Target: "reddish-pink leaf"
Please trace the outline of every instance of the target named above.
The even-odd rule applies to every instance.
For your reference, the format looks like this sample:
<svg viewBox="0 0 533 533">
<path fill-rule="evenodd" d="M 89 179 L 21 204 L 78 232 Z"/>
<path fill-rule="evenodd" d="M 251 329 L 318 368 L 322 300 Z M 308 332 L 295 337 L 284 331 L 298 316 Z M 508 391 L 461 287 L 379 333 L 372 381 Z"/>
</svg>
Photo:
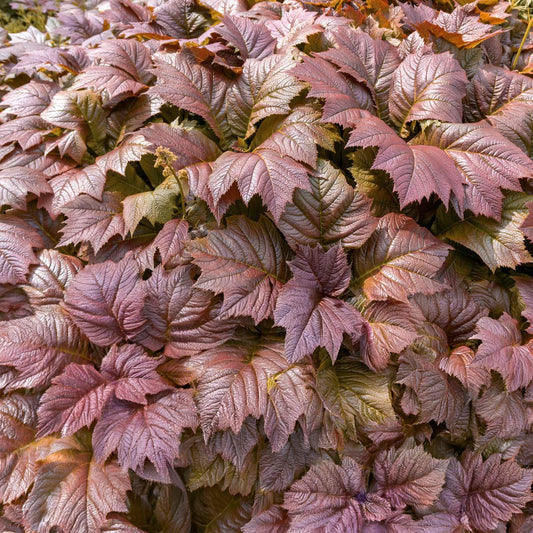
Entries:
<svg viewBox="0 0 533 533">
<path fill-rule="evenodd" d="M 394 299 L 407 302 L 407 296 L 417 293 L 432 294 L 447 288 L 445 284 L 437 279 L 437 274 L 442 266 L 451 248 L 435 237 L 426 229 L 417 225 L 415 221 L 406 216 L 391 213 L 381 218 L 376 230 L 370 238 L 354 255 L 354 268 L 356 275 L 356 283 L 361 284 L 367 297 L 372 300 L 380 300 Z"/>
<path fill-rule="evenodd" d="M 114 235 L 120 235 L 123 239 L 127 232 L 122 214 L 121 196 L 115 193 L 104 192 L 101 201 L 85 194 L 79 196 L 64 206 L 62 210 L 67 218 L 61 231 L 62 235 L 59 245 L 76 244 L 83 242 L 89 242 L 96 254 Z"/>
<path fill-rule="evenodd" d="M 312 467 L 301 480 L 295 482 L 285 496 L 283 507 L 288 510 L 291 521 L 291 528 L 295 531 L 320 531 L 335 533 L 343 531 L 361 531 L 365 520 L 380 520 L 386 518 L 391 512 L 390 504 L 378 495 L 367 492 L 361 467 L 353 459 L 346 457 L 340 466 L 328 461 L 324 461 Z"/>
<path fill-rule="evenodd" d="M 179 456 L 180 439 L 183 429 L 188 428 L 196 429 L 197 417 L 191 390 L 176 390 L 170 394 L 157 399 L 145 406 L 136 405 L 125 401 L 113 399 L 108 403 L 94 429 L 93 440 L 94 456 L 101 464 L 116 450 L 119 463 L 124 467 L 130 468 L 142 476 L 154 476 L 150 468 L 156 468 L 158 479 L 164 482 L 170 482 L 170 473 L 174 459 Z"/>
<path fill-rule="evenodd" d="M 505 312 L 498 320 L 487 317 L 482 318 L 477 322 L 476 334 L 470 338 L 482 341 L 471 366 L 483 368 L 488 371 L 494 370 L 500 373 L 504 378 L 509 392 L 527 386 L 533 378 L 533 339 L 523 345 L 517 321 Z"/>
<path fill-rule="evenodd" d="M 0 283 L 5 284 L 17 284 L 25 282 L 28 274 L 30 265 L 38 263 L 37 259 L 32 248 L 40 248 L 44 247 L 44 243 L 38 233 L 26 222 L 19 217 L 12 215 L 0 215 Z"/>
<path fill-rule="evenodd" d="M 224 302 L 220 312 L 229 316 L 251 316 L 256 323 L 271 316 L 278 293 L 288 276 L 288 269 L 285 261 L 290 253 L 280 234 L 269 220 L 263 217 L 257 222 L 241 216 L 227 219 L 227 229 L 211 231 L 207 237 L 192 241 L 188 247 L 195 264 L 201 268 L 202 272 L 196 284 L 198 288 L 224 294 Z"/>
<path fill-rule="evenodd" d="M 89 265 L 78 273 L 67 289 L 65 297 L 65 306 L 72 319 L 92 342 L 100 346 L 106 346 L 125 339 L 133 339 L 144 331 L 146 319 L 142 316 L 142 308 L 145 297 L 145 288 L 142 282 L 137 264 L 133 257 L 129 256 L 118 263 L 107 261 L 101 264 Z"/>
<path fill-rule="evenodd" d="M 457 60 L 449 53 L 435 54 L 428 48 L 423 48 L 407 56 L 393 74 L 390 93 L 390 112 L 393 123 L 400 128 L 401 133 L 407 132 L 407 124 L 414 120 L 439 120 L 445 122 L 462 122 L 462 100 L 466 93 L 467 77 Z"/>
<path fill-rule="evenodd" d="M 373 471 L 377 486 L 378 493 L 397 508 L 402 508 L 408 505 L 419 506 L 427 506 L 432 504 L 437 498 L 443 486 L 448 461 L 435 459 L 420 446 L 411 445 L 407 444 L 397 449 L 391 449 L 387 451 L 381 451 L 376 458 Z"/>
<path fill-rule="evenodd" d="M 501 462 L 501 456 L 497 454 L 492 455 L 484 461 L 480 454 L 465 452 L 460 461 L 452 459 L 448 468 L 445 487 L 441 497 L 443 503 L 448 511 L 458 517 L 468 528 L 489 531 L 497 527 L 499 520 L 506 521 L 510 519 L 512 514 L 519 512 L 522 508 L 532 497 L 530 490 L 533 479 L 533 472 L 522 468 L 512 460 Z"/>
<path fill-rule="evenodd" d="M 153 350 L 159 349 L 164 345 L 165 356 L 179 357 L 196 353 L 220 345 L 233 335 L 235 324 L 230 321 L 219 318 L 219 307 L 215 304 L 211 293 L 194 287 L 191 266 L 180 267 L 167 271 L 158 265 L 146 285 L 147 295 L 143 315 L 147 318 L 146 337 L 139 342 Z"/>
<path fill-rule="evenodd" d="M 274 315 L 276 325 L 283 326 L 287 332 L 285 344 L 285 356 L 289 362 L 297 362 L 320 346 L 324 347 L 334 362 L 338 354 L 344 333 L 357 339 L 360 335 L 361 317 L 358 311 L 339 298 L 348 286 L 350 279 L 350 270 L 341 246 L 337 245 L 326 252 L 320 247 L 303 247 L 299 250 L 295 259 L 289 262 L 294 277 L 282 287 L 277 300 Z"/>
</svg>

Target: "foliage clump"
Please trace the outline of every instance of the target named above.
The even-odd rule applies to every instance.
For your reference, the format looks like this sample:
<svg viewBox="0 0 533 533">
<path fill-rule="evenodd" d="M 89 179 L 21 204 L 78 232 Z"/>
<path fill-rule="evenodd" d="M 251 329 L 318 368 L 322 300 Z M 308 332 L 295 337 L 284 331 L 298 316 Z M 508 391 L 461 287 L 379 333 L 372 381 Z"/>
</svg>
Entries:
<svg viewBox="0 0 533 533">
<path fill-rule="evenodd" d="M 0 55 L 0 530 L 21 533 L 168 532 L 318 533 L 351 532 L 528 532 L 532 530 L 533 278 L 533 43 L 527 2 L 447 2 L 323 1 L 247 2 L 243 0 L 71 0 L 66 2 L 17 0 L 22 27 L 6 24 Z"/>
</svg>

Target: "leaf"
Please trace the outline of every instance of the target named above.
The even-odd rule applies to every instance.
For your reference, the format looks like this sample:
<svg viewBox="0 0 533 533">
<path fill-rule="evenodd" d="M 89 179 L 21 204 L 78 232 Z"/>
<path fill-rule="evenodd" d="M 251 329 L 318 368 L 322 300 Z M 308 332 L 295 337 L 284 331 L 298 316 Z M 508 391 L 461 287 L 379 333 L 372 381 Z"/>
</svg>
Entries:
<svg viewBox="0 0 533 533">
<path fill-rule="evenodd" d="M 173 126 L 163 123 L 154 123 L 142 129 L 142 133 L 147 142 L 152 143 L 154 148 L 162 146 L 169 149 L 177 156 L 177 160 L 174 164 L 174 169 L 180 169 L 193 164 L 202 162 L 215 160 L 220 154 L 220 150 L 214 142 L 206 136 L 202 130 L 197 127 L 193 128 L 188 128 L 181 126 Z"/>
<path fill-rule="evenodd" d="M 43 248 L 44 244 L 41 238 L 35 230 L 27 223 L 18 217 L 11 215 L 0 215 L 0 283 L 13 285 L 25 282 L 28 274 L 30 265 L 38 263 L 37 259 L 32 248 Z"/>
<path fill-rule="evenodd" d="M 90 140 L 94 146 L 95 150 L 99 153 L 103 148 L 103 144 L 106 134 L 104 126 L 106 119 L 106 114 L 102 107 L 99 96 L 94 92 L 90 90 L 83 90 L 79 91 L 69 90 L 64 90 L 55 94 L 51 101 L 50 105 L 40 114 L 42 118 L 55 126 L 79 132 L 82 137 Z"/>
<path fill-rule="evenodd" d="M 179 456 L 180 435 L 186 427 L 195 429 L 197 425 L 197 416 L 191 390 L 176 390 L 175 391 L 144 406 L 140 406 L 121 400 L 113 399 L 108 403 L 94 429 L 93 438 L 94 456 L 102 464 L 116 449 L 119 464 L 135 471 L 140 475 L 150 478 L 155 475 L 150 472 L 151 464 L 156 469 L 158 480 L 169 483 L 174 459 Z"/>
<path fill-rule="evenodd" d="M 320 112 L 312 107 L 300 107 L 287 117 L 273 123 L 267 118 L 253 139 L 257 145 L 251 153 L 226 152 L 213 163 L 213 171 L 209 179 L 209 188 L 216 206 L 235 182 L 246 205 L 255 194 L 259 195 L 272 214 L 275 220 L 279 220 L 285 206 L 292 198 L 293 192 L 297 187 L 306 190 L 310 188 L 306 169 L 300 161 L 312 166 L 316 166 L 317 152 L 316 144 L 331 149 L 334 137 L 327 127 L 319 123 Z"/>
<path fill-rule="evenodd" d="M 18 499 L 28 491 L 34 481 L 38 466 L 38 460 L 43 458 L 49 450 L 51 442 L 46 440 L 34 440 L 35 434 L 37 398 L 33 396 L 25 396 L 21 394 L 13 394 L 3 397 L 0 401 L 0 419 L 1 423 L 0 440 L 0 496 L 4 505 L 4 513 L 8 504 Z"/>
<path fill-rule="evenodd" d="M 185 488 L 172 485 L 162 485 L 159 489 L 158 496 L 154 511 L 154 515 L 161 527 L 161 533 L 188 533 L 191 528 L 191 520 L 189 504 Z"/>
<path fill-rule="evenodd" d="M 274 452 L 268 447 L 262 449 L 259 455 L 259 481 L 261 490 L 266 491 L 285 491 L 292 483 L 294 478 L 299 477 L 305 470 L 315 457 L 313 453 L 305 442 L 305 438 L 302 431 L 296 431 L 290 435 L 288 440 L 281 450 Z"/>
<path fill-rule="evenodd" d="M 507 104 L 505 107 L 505 112 L 492 115 L 488 117 L 488 121 L 500 134 L 518 147 L 531 158 L 533 155 L 533 118 L 529 112 L 531 103 L 527 102 L 521 103 Z"/>
<path fill-rule="evenodd" d="M 389 92 L 394 73 L 400 65 L 400 58 L 395 47 L 386 41 L 373 38 L 363 32 L 355 30 L 347 26 L 338 26 L 334 32 L 335 47 L 319 54 L 318 57 L 322 57 L 335 64 L 340 71 L 365 85 L 371 93 L 375 108 L 375 114 L 380 118 L 387 121 L 389 116 Z"/>
<path fill-rule="evenodd" d="M 262 22 L 235 15 L 225 15 L 220 26 L 216 30 L 224 39 L 237 48 L 241 57 L 246 60 L 250 58 L 261 59 L 271 56 L 274 52 L 276 42 L 267 27 Z"/>
<path fill-rule="evenodd" d="M 447 334 L 449 342 L 453 345 L 465 341 L 470 338 L 479 319 L 487 315 L 489 311 L 482 307 L 472 298 L 467 289 L 467 285 L 461 282 L 455 275 L 450 278 L 450 288 L 432 295 L 416 294 L 411 298 L 411 302 L 415 303 L 422 313 L 427 321 L 437 325 Z"/>
<path fill-rule="evenodd" d="M 501 379 L 492 383 L 474 403 L 476 413 L 479 417 L 486 425 L 485 431 L 480 443 L 487 442 L 491 439 L 512 439 L 523 434 L 529 425 L 527 408 L 522 392 L 518 390 L 511 392 L 507 391 Z"/>
<path fill-rule="evenodd" d="M 506 119 L 508 124 L 512 124 L 515 120 L 512 111 L 518 103 L 529 104 L 533 101 L 533 83 L 529 77 L 490 64 L 478 69 L 469 86 L 465 107 L 472 120 L 480 120 L 491 115 L 496 115 Z M 492 118 L 488 119 L 492 122 Z"/>
<path fill-rule="evenodd" d="M 520 331 L 518 327 L 518 322 L 505 312 L 498 320 L 487 317 L 482 318 L 477 322 L 476 334 L 470 338 L 482 341 L 471 366 L 483 368 L 489 371 L 494 370 L 500 373 L 506 382 L 507 390 L 511 392 L 526 386 L 533 380 L 533 341 L 523 345 Z"/>
<path fill-rule="evenodd" d="M 17 142 L 23 150 L 28 150 L 40 144 L 44 136 L 49 133 L 51 129 L 50 124 L 39 116 L 31 115 L 33 116 L 22 117 L 7 121 L 0 125 L 0 145 L 4 146 L 10 143 Z"/>
<path fill-rule="evenodd" d="M 509 520 L 512 514 L 519 512 L 524 505 L 531 499 L 530 489 L 533 475 L 530 470 L 523 469 L 515 462 L 511 460 L 501 463 L 501 455 L 493 454 L 484 461 L 481 455 L 470 452 L 465 452 L 460 461 L 451 458 L 447 473 L 445 486 L 441 498 L 448 511 L 456 516 L 469 527 L 487 531 L 496 528 L 500 520 L 505 521 Z"/>
<path fill-rule="evenodd" d="M 417 405 L 419 409 L 418 420 L 423 423 L 433 420 L 438 423 L 445 422 L 452 431 L 464 416 L 464 412 L 468 407 L 468 396 L 466 392 L 457 381 L 438 369 L 435 364 L 412 351 L 406 350 L 400 357 L 400 366 L 396 378 L 397 382 L 411 388 L 417 398 Z"/>
<path fill-rule="evenodd" d="M 53 192 L 48 184 L 44 173 L 34 169 L 14 166 L 13 167 L 0 170 L 0 206 L 8 205 L 16 209 L 25 210 L 27 203 L 27 198 L 28 194 L 33 194 L 36 196 Z"/>
<path fill-rule="evenodd" d="M 403 302 L 392 300 L 373 301 L 366 304 L 362 310 L 363 322 L 363 334 L 360 340 L 360 350 L 364 363 L 374 371 L 380 371 L 385 369 L 390 361 L 391 353 L 399 353 L 413 343 L 417 337 L 415 321 L 411 307 Z"/>
<path fill-rule="evenodd" d="M 127 164 L 131 161 L 138 161 L 148 150 L 149 143 L 142 137 L 138 135 L 133 135 L 124 140 L 118 147 L 97 158 L 94 164 L 81 168 L 76 168 L 55 177 L 49 182 L 54 192 L 53 198 L 47 208 L 53 217 L 61 214 L 64 206 L 82 194 L 86 194 L 98 200 L 102 199 L 105 184 L 108 171 L 112 170 L 121 174 L 125 173 Z"/>
<path fill-rule="evenodd" d="M 388 172 L 394 183 L 394 190 L 398 195 L 402 209 L 411 202 L 418 201 L 428 198 L 435 192 L 442 201 L 446 207 L 450 200 L 455 200 L 459 212 L 462 212 L 465 194 L 465 188 L 466 180 L 455 167 L 454 162 L 440 150 L 433 146 L 423 145 L 409 145 L 398 136 L 395 131 L 380 120 L 371 117 L 360 121 L 352 132 L 346 146 L 380 147 L 370 170 L 382 170 Z"/>
<path fill-rule="evenodd" d="M 243 526 L 242 531 L 245 533 L 285 533 L 289 530 L 290 524 L 286 511 L 279 505 L 273 505 L 268 509 L 254 516 L 248 523 Z"/>
<path fill-rule="evenodd" d="M 59 88 L 56 83 L 50 81 L 36 80 L 32 80 L 27 83 L 10 91 L 3 96 L 0 105 L 6 108 L 2 113 L 12 115 L 19 117 L 38 115 L 49 105 L 52 98 Z"/>
<path fill-rule="evenodd" d="M 501 222 L 482 216 L 467 216 L 462 220 L 453 214 L 439 214 L 435 223 L 435 227 L 440 237 L 444 237 L 459 243 L 477 253 L 486 265 L 493 271 L 500 267 L 515 267 L 520 264 L 529 262 L 533 260 L 526 248 L 523 234 L 520 230 L 520 226 L 528 215 L 527 204 L 533 197 L 522 193 L 508 193 L 504 199 L 501 209 Z"/>
<path fill-rule="evenodd" d="M 23 508 L 25 521 L 38 533 L 46 533 L 55 527 L 60 527 L 67 531 L 76 531 L 82 533 L 91 533 L 99 530 L 106 520 L 107 514 L 111 512 L 127 512 L 126 499 L 126 491 L 130 489 L 130 483 L 127 472 L 121 469 L 113 462 L 106 465 L 100 465 L 95 462 L 89 449 L 81 443 L 74 441 L 69 447 L 48 456 L 43 462 L 39 470 L 32 490 Z"/>
<path fill-rule="evenodd" d="M 89 67 L 77 76 L 72 87 L 76 89 L 83 88 L 91 88 L 95 90 L 105 91 L 106 95 L 104 102 L 106 106 L 111 107 L 123 99 L 133 96 L 146 89 L 153 77 L 150 71 L 152 64 L 149 50 L 140 42 L 130 39 L 103 41 L 103 44 L 91 54 L 98 63 Z"/>
<path fill-rule="evenodd" d="M 96 254 L 114 235 L 126 236 L 127 231 L 122 214 L 122 208 L 119 194 L 104 191 L 101 202 L 85 194 L 79 196 L 61 208 L 67 218 L 61 231 L 62 237 L 59 245 L 76 244 L 83 242 L 89 242 Z"/>
<path fill-rule="evenodd" d="M 377 225 L 377 220 L 370 215 L 370 202 L 363 195 L 356 192 L 347 182 L 342 172 L 324 159 L 319 159 L 316 170 L 310 178 L 311 192 L 298 189 L 294 192 L 293 204 L 287 204 L 278 224 L 285 237 L 294 250 L 298 246 L 319 244 L 326 248 L 340 241 L 345 248 L 358 248 L 367 240 Z"/>
<path fill-rule="evenodd" d="M 232 497 L 226 492 L 217 487 L 210 487 L 195 491 L 191 505 L 193 525 L 198 529 L 207 533 L 241 533 L 241 527 L 250 520 L 252 512 L 252 503 L 249 498 L 237 497 Z"/>
<path fill-rule="evenodd" d="M 437 274 L 448 254 L 450 247 L 431 235 L 429 231 L 419 226 L 411 219 L 403 215 L 391 213 L 381 218 L 376 230 L 366 243 L 358 249 L 354 257 L 355 282 L 361 285 L 368 299 L 381 301 L 389 298 L 406 302 L 408 296 L 417 293 L 432 294 L 444 289 L 446 285 L 436 279 Z"/>
<path fill-rule="evenodd" d="M 280 19 L 268 21 L 268 26 L 277 42 L 277 52 L 284 51 L 299 44 L 307 43 L 309 37 L 323 30 L 319 25 L 313 23 L 316 17 L 315 14 L 306 10 L 301 7 L 297 7 L 282 12 Z"/>
<path fill-rule="evenodd" d="M 62 254 L 54 250 L 45 250 L 38 253 L 37 257 L 39 261 L 38 265 L 31 267 L 27 284 L 22 287 L 31 304 L 39 306 L 57 304 L 63 299 L 65 289 L 66 289 L 75 275 L 82 267 L 81 261 L 74 257 Z"/>
<path fill-rule="evenodd" d="M 239 471 L 244 470 L 249 460 L 249 454 L 257 445 L 261 437 L 257 428 L 257 422 L 252 417 L 248 417 L 244 422 L 239 432 L 235 434 L 232 430 L 221 431 L 217 432 L 208 442 L 208 446 L 211 451 L 236 466 Z"/>
<path fill-rule="evenodd" d="M 355 530 L 360 531 L 365 520 L 381 520 L 391 513 L 389 503 L 375 494 L 367 493 L 364 482 L 362 468 L 353 459 L 345 457 L 341 467 L 332 462 L 325 461 L 312 467 L 301 480 L 295 482 L 285 496 L 283 507 L 288 510 L 291 521 L 290 531 L 312 531 L 321 530 L 327 532 Z"/>
<path fill-rule="evenodd" d="M 308 82 L 311 88 L 308 94 L 309 97 L 321 98 L 325 99 L 322 118 L 323 122 L 330 122 L 339 124 L 345 127 L 352 125 L 358 118 L 370 116 L 370 111 L 373 110 L 374 105 L 370 91 L 361 83 L 340 72 L 338 68 L 319 56 L 311 58 L 304 56 L 302 63 L 292 68 L 291 72 L 300 80 Z"/>
<path fill-rule="evenodd" d="M 475 356 L 473 350 L 466 346 L 460 346 L 450 351 L 450 354 L 442 357 L 439 362 L 439 368 L 449 375 L 458 379 L 465 388 L 478 392 L 482 385 L 486 384 L 490 379 L 490 374 L 482 369 L 471 364 Z"/>
<path fill-rule="evenodd" d="M 251 58 L 246 60 L 243 67 L 243 71 L 236 84 L 232 85 L 227 94 L 227 119 L 234 135 L 238 137 L 247 138 L 255 132 L 257 122 L 272 115 L 285 115 L 291 111 L 290 102 L 304 89 L 304 84 L 295 80 L 295 78 L 288 73 L 295 63 L 289 55 L 271 55 L 262 59 Z"/>
<path fill-rule="evenodd" d="M 437 498 L 443 486 L 448 461 L 436 459 L 426 452 L 422 446 L 417 446 L 412 443 L 396 449 L 381 451 L 376 458 L 373 471 L 376 481 L 378 494 L 390 502 L 393 507 L 402 508 L 409 505 L 420 506 L 432 505 Z"/>
<path fill-rule="evenodd" d="M 464 207 L 479 215 L 484 215 L 499 220 L 502 213 L 502 203 L 503 195 L 499 189 L 521 190 L 518 180 L 523 177 L 530 177 L 533 169 L 531 161 L 518 148 L 503 137 L 493 128 L 482 123 L 474 124 L 450 124 L 430 125 L 416 140 L 416 144 L 432 145 L 441 148 L 453 160 L 457 169 L 466 183 Z"/>
<path fill-rule="evenodd" d="M 228 133 L 228 126 L 225 120 L 225 101 L 228 84 L 222 75 L 196 63 L 191 53 L 183 51 L 181 53 L 163 56 L 155 61 L 156 65 L 154 72 L 157 80 L 156 85 L 150 88 L 149 93 L 159 96 L 164 100 L 190 112 L 200 115 L 209 125 L 223 143 Z"/>
<path fill-rule="evenodd" d="M 141 340 L 142 344 L 155 351 L 165 345 L 165 354 L 171 357 L 178 357 L 191 354 L 220 345 L 232 336 L 235 325 L 231 322 L 218 319 L 219 311 L 217 306 L 213 305 L 211 293 L 194 288 L 191 266 L 176 268 L 170 271 L 166 271 L 161 267 L 156 268 L 147 283 L 147 297 L 144 310 L 144 315 L 147 319 L 146 333 L 149 338 Z"/>
<path fill-rule="evenodd" d="M 143 405 L 147 404 L 146 395 L 156 394 L 170 388 L 159 375 L 156 370 L 161 361 L 157 358 L 149 358 L 144 350 L 139 345 L 124 345 L 120 347 L 114 345 L 102 362 L 100 372 L 90 365 L 69 364 L 61 375 L 54 379 L 51 386 L 41 398 L 39 410 L 39 436 L 58 431 L 64 436 L 72 435 L 82 427 L 91 425 L 93 421 L 99 419 L 105 406 L 112 397 Z"/>
<path fill-rule="evenodd" d="M 254 454 L 248 455 L 243 469 L 239 470 L 232 464 L 223 460 L 220 456 L 213 454 L 210 450 L 201 440 L 201 435 L 194 438 L 197 442 L 192 444 L 189 452 L 191 456 L 189 461 L 190 465 L 185 474 L 187 486 L 190 491 L 195 491 L 202 487 L 213 486 L 218 485 L 222 490 L 226 490 L 232 495 L 241 494 L 245 496 L 251 494 L 256 478 L 257 462 Z"/>
<path fill-rule="evenodd" d="M 455 45 L 459 48 L 472 48 L 500 33 L 502 30 L 495 30 L 491 25 L 480 23 L 479 16 L 476 6 L 467 4 L 465 5 L 457 6 L 451 14 L 444 11 L 433 11 L 432 16 L 422 18 L 419 22 L 414 24 L 417 30 L 424 36 L 431 34 L 438 38 L 441 38 Z"/>
<path fill-rule="evenodd" d="M 209 10 L 200 3 L 193 0 L 171 0 L 164 4 L 160 5 L 154 9 L 154 14 L 157 26 L 161 28 L 163 35 L 167 35 L 179 39 L 196 37 L 201 33 L 205 26 L 211 23 Z"/>
<path fill-rule="evenodd" d="M 427 48 L 422 48 L 416 52 L 408 55 L 394 72 L 392 76 L 390 94 L 390 113 L 392 122 L 399 128 L 402 136 L 408 136 L 407 125 L 412 120 L 439 120 L 445 122 L 462 122 L 462 100 L 466 95 L 467 76 L 457 61 L 450 53 L 434 54 Z"/>
<path fill-rule="evenodd" d="M 69 362 L 81 362 L 91 359 L 92 353 L 89 343 L 74 324 L 58 306 L 46 306 L 39 309 L 34 315 L 2 323 L 0 327 L 0 364 L 3 368 L 0 380 L 0 387 L 7 391 L 12 391 L 23 388 L 40 390 L 47 387 L 54 376 L 58 375 Z"/>
<path fill-rule="evenodd" d="M 331 415 L 336 426 L 351 439 L 355 439 L 358 434 L 358 429 L 364 429 L 396 419 L 392 406 L 390 393 L 388 389 L 388 381 L 385 375 L 369 371 L 365 366 L 351 358 L 343 357 L 333 365 L 327 358 L 323 358 L 317 372 L 317 391 L 325 408 Z"/>
<path fill-rule="evenodd" d="M 339 298 L 348 286 L 350 279 L 350 269 L 346 262 L 346 256 L 339 244 L 325 252 L 319 247 L 312 248 L 308 246 L 300 248 L 295 259 L 289 262 L 294 277 L 283 286 L 277 299 L 274 314 L 275 324 L 286 328 L 285 356 L 289 362 L 297 362 L 320 346 L 325 348 L 334 362 L 336 358 L 345 333 L 356 338 L 360 337 L 361 318 L 358 312 L 351 306 Z"/>
<path fill-rule="evenodd" d="M 157 223 L 165 223 L 169 221 L 174 214 L 176 205 L 176 199 L 179 193 L 179 187 L 174 177 L 170 180 L 166 180 L 153 190 L 130 195 L 122 200 L 123 215 L 125 230 L 132 235 L 142 219 L 145 218 L 153 225 Z"/>
<path fill-rule="evenodd" d="M 528 332 L 533 332 L 533 287 L 529 278 L 516 276 L 515 278 L 516 286 L 518 290 L 520 299 L 521 299 L 525 306 L 525 308 L 522 312 L 522 316 L 526 318 L 529 323 Z"/>
<path fill-rule="evenodd" d="M 265 415 L 265 432 L 269 438 L 274 451 L 281 449 L 285 444 L 289 435 L 293 432 L 296 421 L 305 411 L 309 401 L 310 391 L 306 390 L 311 377 L 307 365 L 289 365 L 283 355 L 283 345 L 275 339 L 264 338 L 255 342 L 244 339 L 240 342 L 228 343 L 218 348 L 191 357 L 190 364 L 198 375 L 196 400 L 202 429 L 206 439 L 210 438 L 215 432 L 230 429 L 235 433 L 239 432 L 248 415 L 257 418 Z"/>
<path fill-rule="evenodd" d="M 145 288 L 141 282 L 139 270 L 135 261 L 130 256 L 117 263 L 107 262 L 87 266 L 78 273 L 67 289 L 65 299 L 65 306 L 71 318 L 91 341 L 100 346 L 106 346 L 125 339 L 133 339 L 144 331 L 146 319 L 141 315 L 142 307 L 145 296 Z"/>
<path fill-rule="evenodd" d="M 263 217 L 256 223 L 242 216 L 227 218 L 227 229 L 211 231 L 206 238 L 193 240 L 187 247 L 193 257 L 193 262 L 201 268 L 202 272 L 196 284 L 198 288 L 224 294 L 224 301 L 220 313 L 230 316 L 251 316 L 256 324 L 272 315 L 274 304 L 281 288 L 288 276 L 288 270 L 285 260 L 288 256 L 288 250 L 277 231 L 269 220 Z"/>
<path fill-rule="evenodd" d="M 93 421 L 100 418 L 104 406 L 112 395 L 112 389 L 106 386 L 105 380 L 95 368 L 89 365 L 69 364 L 61 374 L 52 380 L 52 384 L 41 398 L 39 410 L 39 436 L 44 436 L 52 433 L 61 431 L 62 436 L 72 435 L 85 426 L 90 426 Z"/>
</svg>

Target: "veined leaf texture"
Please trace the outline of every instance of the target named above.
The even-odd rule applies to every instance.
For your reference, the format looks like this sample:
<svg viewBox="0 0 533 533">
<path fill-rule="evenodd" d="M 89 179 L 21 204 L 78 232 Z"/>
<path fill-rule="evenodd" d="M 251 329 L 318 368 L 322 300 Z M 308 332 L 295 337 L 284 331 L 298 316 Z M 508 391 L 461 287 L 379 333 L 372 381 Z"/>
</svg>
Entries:
<svg viewBox="0 0 533 533">
<path fill-rule="evenodd" d="M 21 18 L 0 30 L 0 530 L 12 533 L 528 533 L 533 532 L 533 160 L 533 56 L 530 14 L 525 2 L 386 2 L 382 0 L 311 1 L 183 0 L 15 0 L 9 13 Z"/>
</svg>

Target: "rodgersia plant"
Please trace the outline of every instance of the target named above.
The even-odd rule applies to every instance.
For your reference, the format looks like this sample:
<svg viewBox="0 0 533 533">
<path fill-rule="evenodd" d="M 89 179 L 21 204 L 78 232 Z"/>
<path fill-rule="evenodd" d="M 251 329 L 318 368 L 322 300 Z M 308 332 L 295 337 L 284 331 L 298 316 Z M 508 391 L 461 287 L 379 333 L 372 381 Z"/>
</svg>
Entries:
<svg viewBox="0 0 533 533">
<path fill-rule="evenodd" d="M 450 3 L 350 2 L 246 2 L 242 0 L 112 0 L 43 3 L 47 29 L 2 34 L 0 123 L 0 487 L 1 531 L 43 533 L 147 532 L 370 533 L 531 532 L 533 360 L 533 78 L 533 48 L 522 12 L 505 2 Z"/>
</svg>

